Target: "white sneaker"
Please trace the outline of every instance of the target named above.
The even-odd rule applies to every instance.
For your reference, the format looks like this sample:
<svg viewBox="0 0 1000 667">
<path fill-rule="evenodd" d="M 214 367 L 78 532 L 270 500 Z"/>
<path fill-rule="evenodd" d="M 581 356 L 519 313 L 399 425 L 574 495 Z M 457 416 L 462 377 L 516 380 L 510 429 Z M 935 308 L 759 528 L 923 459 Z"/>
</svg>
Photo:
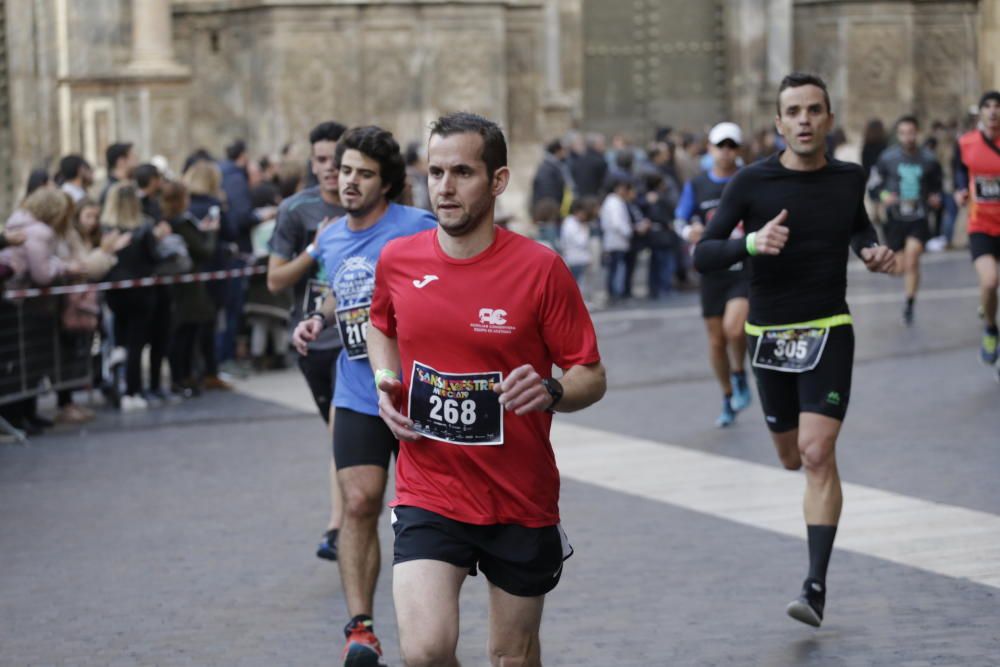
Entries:
<svg viewBox="0 0 1000 667">
<path fill-rule="evenodd" d="M 108 362 L 110 366 L 113 366 L 124 363 L 127 359 L 127 352 L 125 348 L 117 345 L 110 353 Z"/>
<path fill-rule="evenodd" d="M 149 404 L 142 396 L 136 395 L 124 395 L 121 399 L 120 408 L 122 412 L 129 412 L 149 409 Z"/>
<path fill-rule="evenodd" d="M 926 250 L 933 253 L 942 251 L 946 248 L 947 244 L 946 238 L 942 236 L 938 236 L 928 240 L 926 244 Z"/>
</svg>

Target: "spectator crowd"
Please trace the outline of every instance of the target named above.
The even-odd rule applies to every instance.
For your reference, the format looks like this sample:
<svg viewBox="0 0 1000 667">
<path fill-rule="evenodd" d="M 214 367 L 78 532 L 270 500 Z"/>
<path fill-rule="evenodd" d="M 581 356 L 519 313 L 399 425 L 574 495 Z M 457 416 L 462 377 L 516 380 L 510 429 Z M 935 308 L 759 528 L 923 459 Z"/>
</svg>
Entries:
<svg viewBox="0 0 1000 667">
<path fill-rule="evenodd" d="M 253 158 L 244 140 L 234 140 L 219 157 L 202 148 L 193 152 L 176 171 L 160 155 L 140 164 L 133 145 L 123 141 L 106 147 L 103 184 L 96 188 L 95 167 L 80 155 L 64 156 L 53 171 L 39 168 L 30 174 L 23 199 L 7 219 L 0 237 L 0 284 L 4 290 L 237 269 L 265 265 L 279 203 L 317 180 L 290 143 L 279 155 Z M 708 134 L 660 128 L 641 146 L 624 135 L 571 134 L 547 144 L 532 181 L 529 219 L 498 213 L 498 221 L 561 252 L 591 306 L 615 305 L 640 296 L 657 301 L 698 281 L 690 261 L 690 249 L 676 212 L 687 182 L 712 166 Z M 270 294 L 263 274 L 222 279 L 73 293 L 58 298 L 60 337 L 67 345 L 92 351 L 90 385 L 103 393 L 107 404 L 125 412 L 196 398 L 204 391 L 228 391 L 233 377 L 287 364 L 290 289 Z M 871 173 L 892 139 L 881 121 L 873 120 L 866 128 L 860 151 L 852 156 L 844 131 L 833 132 L 829 148 L 832 155 L 860 162 Z M 421 144 L 414 142 L 406 150 L 407 186 L 400 198 L 412 205 L 430 209 Z M 0 415 L 11 425 L 34 434 L 54 423 L 37 412 L 37 397 L 0 405 Z M 737 129 L 734 142 L 744 165 L 782 149 L 779 135 L 764 129 L 744 143 Z M 922 144 L 948 169 L 959 124 L 934 123 Z M 58 392 L 56 421 L 77 424 L 93 419 L 94 413 L 65 390 Z M 950 245 L 957 210 L 951 197 L 944 197 L 929 250 Z M 0 313 L 15 307 L 17 299 L 0 301 Z"/>
</svg>

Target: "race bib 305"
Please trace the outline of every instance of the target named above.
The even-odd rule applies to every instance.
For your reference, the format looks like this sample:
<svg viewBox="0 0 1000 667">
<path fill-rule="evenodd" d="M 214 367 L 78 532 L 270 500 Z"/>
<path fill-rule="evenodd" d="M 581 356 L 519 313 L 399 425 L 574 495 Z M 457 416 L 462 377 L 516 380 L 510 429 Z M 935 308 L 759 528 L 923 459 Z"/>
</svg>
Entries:
<svg viewBox="0 0 1000 667">
<path fill-rule="evenodd" d="M 792 373 L 803 373 L 814 369 L 820 361 L 830 330 L 829 328 L 789 328 L 764 330 L 758 338 L 752 362 L 753 367 Z"/>
</svg>

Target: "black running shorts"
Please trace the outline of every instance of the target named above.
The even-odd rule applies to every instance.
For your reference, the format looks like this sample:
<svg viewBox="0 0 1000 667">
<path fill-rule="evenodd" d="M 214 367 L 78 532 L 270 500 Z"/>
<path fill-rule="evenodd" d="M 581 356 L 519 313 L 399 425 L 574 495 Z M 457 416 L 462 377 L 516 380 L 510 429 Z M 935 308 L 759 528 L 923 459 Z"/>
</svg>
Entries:
<svg viewBox="0 0 1000 667">
<path fill-rule="evenodd" d="M 768 427 L 772 432 L 782 433 L 798 428 L 799 413 L 806 412 L 821 414 L 841 421 L 845 418 L 850 397 L 854 351 L 854 337 L 852 325 L 842 325 L 831 328 L 822 356 L 818 364 L 813 370 L 801 373 L 791 373 L 753 367 L 761 403 Z M 748 335 L 748 350 L 752 360 L 757 346 L 757 336 Z"/>
<path fill-rule="evenodd" d="M 308 385 L 318 409 L 324 421 L 329 422 L 332 398 L 336 380 L 336 361 L 340 351 L 340 347 L 329 350 L 310 350 L 306 356 L 298 355 L 298 365 Z"/>
<path fill-rule="evenodd" d="M 930 227 L 927 219 L 923 218 L 915 220 L 895 220 L 890 218 L 885 222 L 884 229 L 886 240 L 886 245 L 896 253 L 904 249 L 907 238 L 914 238 L 925 245 L 931 237 Z"/>
<path fill-rule="evenodd" d="M 723 317 L 727 302 L 736 298 L 749 298 L 749 283 L 745 266 L 743 270 L 735 271 L 726 270 L 709 272 L 701 275 L 700 292 L 703 318 Z"/>
<path fill-rule="evenodd" d="M 554 589 L 561 578 L 563 562 L 573 552 L 559 524 L 536 529 L 513 524 L 476 525 L 456 521 L 430 511 L 410 506 L 394 507 L 391 516 L 395 534 L 393 565 L 414 560 L 437 560 L 468 569 L 470 575 L 475 576 L 478 568 L 492 584 L 512 595 L 527 597 L 541 596 Z"/>
<path fill-rule="evenodd" d="M 391 457 L 398 452 L 398 442 L 386 424 L 380 417 L 363 414 L 346 408 L 336 407 L 335 412 L 333 443 L 333 452 L 335 464 L 337 470 L 360 465 L 374 465 L 388 469 Z"/>
<path fill-rule="evenodd" d="M 1000 262 L 1000 237 L 979 232 L 968 234 L 969 246 L 973 261 L 984 255 L 991 255 Z"/>
</svg>

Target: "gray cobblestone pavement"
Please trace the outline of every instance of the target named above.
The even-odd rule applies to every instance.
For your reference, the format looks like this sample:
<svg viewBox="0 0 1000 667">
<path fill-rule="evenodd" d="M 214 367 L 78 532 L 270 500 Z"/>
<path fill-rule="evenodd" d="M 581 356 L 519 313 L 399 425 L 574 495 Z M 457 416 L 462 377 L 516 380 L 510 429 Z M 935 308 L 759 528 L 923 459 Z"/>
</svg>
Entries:
<svg viewBox="0 0 1000 667">
<path fill-rule="evenodd" d="M 184 405 L 121 417 L 105 414 L 83 433 L 62 428 L 24 448 L 0 445 L 0 665 L 336 665 L 346 613 L 335 566 L 316 559 L 312 550 L 326 519 L 327 437 L 316 415 L 241 395 L 210 394 Z M 563 485 L 563 522 L 576 549 L 560 585 L 547 601 L 542 643 L 546 665 L 815 666 L 991 667 L 1000 664 L 1000 590 L 852 553 L 836 552 L 831 565 L 827 621 L 818 632 L 788 620 L 782 610 L 803 578 L 807 552 L 803 541 L 568 479 Z M 916 497 L 1000 514 L 1000 388 L 974 360 L 977 331 L 974 296 L 921 301 L 914 330 L 900 327 L 896 301 L 857 305 L 859 366 L 841 453 L 844 479 Z M 599 315 L 602 347 L 615 387 L 602 404 L 570 418 L 574 423 L 776 466 L 756 405 L 728 431 L 715 431 L 716 389 L 708 378 L 699 317 Z M 463 590 L 461 657 L 465 665 L 485 665 L 485 584 L 478 576 Z M 376 624 L 390 664 L 399 665 L 390 588 L 390 533 L 387 515 L 381 525 L 384 567 L 376 603 Z M 927 288 L 967 288 L 972 284 L 967 259 L 956 255 L 928 269 Z M 900 284 L 852 274 L 852 295 L 895 294 Z M 277 388 L 301 381 L 288 371 L 269 380 Z M 686 308 L 692 295 L 679 295 L 676 307 Z"/>
</svg>

